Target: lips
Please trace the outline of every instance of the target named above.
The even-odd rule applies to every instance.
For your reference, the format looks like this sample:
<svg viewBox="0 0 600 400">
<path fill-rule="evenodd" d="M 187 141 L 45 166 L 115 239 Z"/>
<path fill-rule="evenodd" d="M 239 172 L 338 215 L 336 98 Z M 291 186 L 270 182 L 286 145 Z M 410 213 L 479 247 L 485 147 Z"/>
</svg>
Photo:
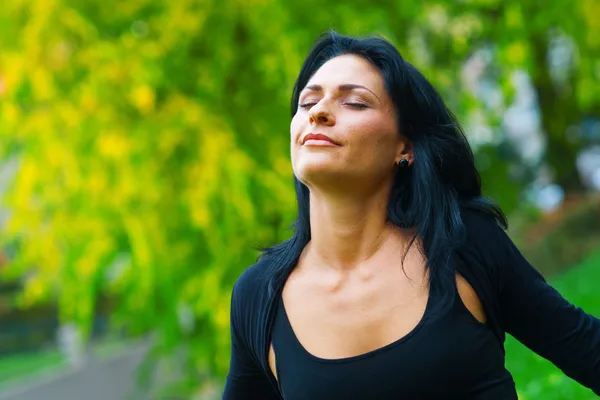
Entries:
<svg viewBox="0 0 600 400">
<path fill-rule="evenodd" d="M 333 144 L 338 145 L 337 144 L 334 140 L 327 136 L 323 134 L 318 134 L 310 133 L 303 137 L 302 145 L 303 144 L 304 144 L 309 140 L 320 140 L 329 142 Z"/>
</svg>

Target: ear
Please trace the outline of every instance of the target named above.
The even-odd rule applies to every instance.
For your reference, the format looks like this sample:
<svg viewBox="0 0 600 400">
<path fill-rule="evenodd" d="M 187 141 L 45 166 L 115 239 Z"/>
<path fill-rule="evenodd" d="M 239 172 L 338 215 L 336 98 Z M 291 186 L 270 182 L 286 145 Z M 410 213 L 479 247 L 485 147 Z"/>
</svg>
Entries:
<svg viewBox="0 0 600 400">
<path fill-rule="evenodd" d="M 404 136 L 401 136 L 398 143 L 394 162 L 397 163 L 403 159 L 407 159 L 410 166 L 414 161 L 414 152 L 412 143 L 409 139 Z"/>
</svg>

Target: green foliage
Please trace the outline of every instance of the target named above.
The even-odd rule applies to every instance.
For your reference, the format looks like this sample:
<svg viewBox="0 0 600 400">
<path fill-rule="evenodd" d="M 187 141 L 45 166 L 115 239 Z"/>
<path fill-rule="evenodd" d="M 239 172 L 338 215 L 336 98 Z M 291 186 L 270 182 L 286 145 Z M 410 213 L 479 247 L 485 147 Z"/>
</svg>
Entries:
<svg viewBox="0 0 600 400">
<path fill-rule="evenodd" d="M 193 369 L 223 372 L 227 369 L 229 296 L 234 279 L 256 255 L 254 247 L 281 239 L 277 231 L 292 212 L 293 192 L 288 189 L 291 175 L 284 151 L 273 152 L 273 144 L 265 141 L 256 159 L 240 145 L 253 131 L 235 136 L 234 126 L 238 122 L 224 112 L 236 77 L 234 48 L 226 45 L 235 34 L 236 13 L 210 12 L 192 2 L 79 3 L 35 1 L 10 3 L 11 27 L 3 32 L 3 38 L 20 38 L 5 46 L 1 61 L 3 87 L 1 136 L 18 164 L 18 172 L 3 202 L 11 214 L 3 233 L 3 241 L 18 249 L 5 275 L 27 279 L 21 302 L 24 306 L 43 301 L 57 301 L 63 321 L 76 321 L 87 330 L 100 292 L 118 299 L 115 322 L 137 333 L 158 330 L 159 346 L 167 353 L 179 347 L 185 348 Z M 217 25 L 222 33 L 211 41 L 204 40 Z"/>
<path fill-rule="evenodd" d="M 23 376 L 39 373 L 48 370 L 58 369 L 65 363 L 62 355 L 57 351 L 44 351 L 46 352 L 28 354 L 15 356 L 4 356 L 0 361 L 0 387 L 6 387 L 18 379 L 22 379 Z"/>
<path fill-rule="evenodd" d="M 0 8 L 0 159 L 16 161 L 19 169 L 2 202 L 11 214 L 1 233 L 3 243 L 14 248 L 16 255 L 2 277 L 27 279 L 20 301 L 25 306 L 40 302 L 57 302 L 63 321 L 75 321 L 88 330 L 100 293 L 116 298 L 115 323 L 138 333 L 156 331 L 161 355 L 184 354 L 189 378 L 195 384 L 204 372 L 222 377 L 228 366 L 228 315 L 230 290 L 237 275 L 255 259 L 257 246 L 271 244 L 287 237 L 295 206 L 289 157 L 289 95 L 304 56 L 319 32 L 332 28 L 351 34 L 380 33 L 398 46 L 404 56 L 425 72 L 463 119 L 480 112 L 486 120 L 497 121 L 498 111 L 485 109 L 460 83 L 460 67 L 478 46 L 492 45 L 499 63 L 495 74 L 509 93 L 508 77 L 516 68 L 529 71 L 544 98 L 542 114 L 550 119 L 566 103 L 574 105 L 559 129 L 548 129 L 558 147 L 565 123 L 572 123 L 582 113 L 598 109 L 600 89 L 592 84 L 597 77 L 600 42 L 597 32 L 600 1 L 585 0 L 569 5 L 557 2 L 479 0 L 363 3 L 355 1 L 326 5 L 315 1 L 153 0 L 116 1 L 14 0 Z M 578 50 L 567 92 L 554 86 L 545 59 L 550 33 L 558 30 L 572 38 Z M 509 181 L 500 167 L 508 158 L 492 146 L 480 150 L 487 164 L 482 173 L 486 188 L 508 211 L 518 203 L 520 182 Z M 550 159 L 559 173 L 565 159 Z M 504 189 L 511 182 L 515 190 Z"/>
<path fill-rule="evenodd" d="M 565 207 L 554 214 L 550 215 L 535 223 L 521 222 L 522 227 L 515 227 L 518 232 L 514 237 L 515 241 L 530 262 L 546 276 L 554 275 L 579 262 L 598 247 L 600 240 L 600 200 L 597 196 L 577 201 L 574 205 Z"/>
</svg>

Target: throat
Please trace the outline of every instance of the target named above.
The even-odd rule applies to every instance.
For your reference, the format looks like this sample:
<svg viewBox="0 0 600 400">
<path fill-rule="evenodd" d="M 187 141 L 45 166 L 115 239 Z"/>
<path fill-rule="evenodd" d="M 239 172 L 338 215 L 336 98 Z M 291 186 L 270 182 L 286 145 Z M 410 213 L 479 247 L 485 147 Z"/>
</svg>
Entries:
<svg viewBox="0 0 600 400">
<path fill-rule="evenodd" d="M 409 232 L 400 230 L 395 227 L 384 231 L 378 236 L 371 240 L 351 238 L 344 239 L 339 237 L 330 240 L 326 240 L 313 237 L 306 246 L 301 256 L 301 260 L 306 260 L 305 264 L 316 269 L 333 271 L 337 273 L 339 281 L 344 282 L 346 275 L 355 275 L 363 281 L 368 281 L 381 272 L 384 267 L 390 264 L 389 260 L 402 260 L 412 239 Z M 356 245 L 352 243 L 363 243 Z"/>
</svg>

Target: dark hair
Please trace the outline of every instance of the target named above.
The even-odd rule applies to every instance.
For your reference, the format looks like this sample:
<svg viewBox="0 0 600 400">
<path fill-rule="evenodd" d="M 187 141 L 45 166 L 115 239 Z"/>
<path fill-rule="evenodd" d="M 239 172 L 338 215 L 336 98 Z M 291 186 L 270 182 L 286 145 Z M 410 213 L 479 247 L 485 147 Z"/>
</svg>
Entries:
<svg viewBox="0 0 600 400">
<path fill-rule="evenodd" d="M 400 133 L 412 142 L 414 154 L 414 163 L 411 167 L 398 170 L 391 192 L 388 208 L 388 220 L 396 226 L 414 228 L 421 241 L 429 272 L 431 304 L 439 310 L 451 305 L 455 292 L 455 270 L 452 256 L 465 239 L 465 229 L 460 211 L 465 208 L 475 209 L 490 216 L 506 229 L 506 219 L 500 208 L 491 200 L 482 196 L 480 178 L 475 166 L 474 157 L 460 124 L 446 106 L 438 93 L 422 74 L 412 65 L 403 59 L 399 52 L 390 42 L 378 37 L 354 38 L 331 31 L 322 34 L 311 50 L 302 67 L 294 87 L 291 102 L 292 116 L 297 112 L 299 95 L 311 77 L 325 62 L 340 55 L 351 54 L 363 57 L 380 71 L 397 112 Z M 295 177 L 295 186 L 299 213 L 293 225 L 293 236 L 288 240 L 264 250 L 260 258 L 267 257 L 271 260 L 268 280 L 271 291 L 281 290 L 283 283 L 296 264 L 303 249 L 310 240 L 309 189 Z"/>
</svg>

